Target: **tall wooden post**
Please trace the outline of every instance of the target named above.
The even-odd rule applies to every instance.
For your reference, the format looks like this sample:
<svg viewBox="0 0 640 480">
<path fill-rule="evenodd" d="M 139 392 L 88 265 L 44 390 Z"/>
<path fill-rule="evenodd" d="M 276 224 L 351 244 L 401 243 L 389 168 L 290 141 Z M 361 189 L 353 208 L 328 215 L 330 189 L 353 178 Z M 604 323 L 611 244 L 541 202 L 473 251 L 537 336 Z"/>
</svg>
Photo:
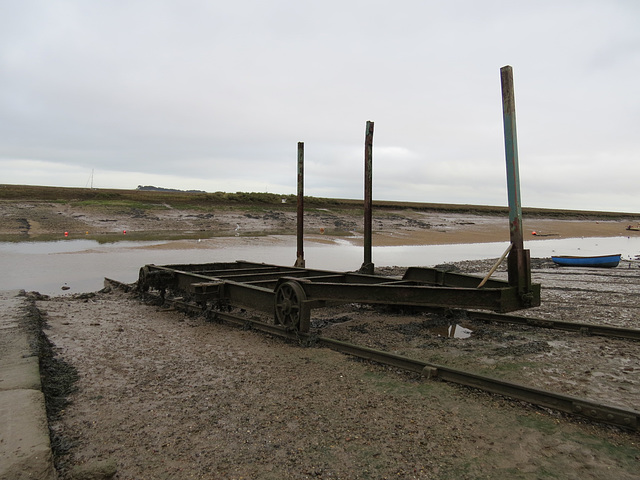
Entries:
<svg viewBox="0 0 640 480">
<path fill-rule="evenodd" d="M 511 249 L 508 259 L 508 276 L 510 285 L 517 286 L 521 296 L 531 291 L 531 276 L 529 251 L 524 249 L 523 244 L 522 210 L 521 205 L 518 154 L 517 142 L 513 72 L 511 66 L 505 66 L 500 69 L 501 76 L 505 146 L 510 230 Z"/>
<path fill-rule="evenodd" d="M 297 258 L 294 266 L 297 267 L 304 268 L 305 264 L 303 248 L 304 209 L 304 142 L 298 142 L 297 159 L 297 242 Z"/>
<path fill-rule="evenodd" d="M 364 261 L 359 272 L 373 274 L 374 270 L 374 265 L 372 261 L 372 170 L 373 142 L 374 122 L 367 120 L 365 135 L 365 157 L 364 200 Z"/>
</svg>

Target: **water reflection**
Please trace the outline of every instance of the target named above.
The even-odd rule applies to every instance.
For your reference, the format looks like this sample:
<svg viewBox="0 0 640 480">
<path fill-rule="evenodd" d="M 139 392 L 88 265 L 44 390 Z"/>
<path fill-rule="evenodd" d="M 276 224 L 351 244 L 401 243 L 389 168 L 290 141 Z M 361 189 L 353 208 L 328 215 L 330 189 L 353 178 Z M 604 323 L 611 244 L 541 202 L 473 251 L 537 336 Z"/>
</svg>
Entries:
<svg viewBox="0 0 640 480">
<path fill-rule="evenodd" d="M 100 242 L 96 240 L 83 239 L 81 240 L 60 240 L 40 242 L 0 242 L 0 253 L 21 254 L 48 254 L 77 252 L 86 251 L 97 247 L 104 248 L 124 248 L 154 245 L 166 243 L 166 240 L 160 241 L 136 241 Z"/>
<path fill-rule="evenodd" d="M 226 262 L 240 260 L 288 265 L 293 265 L 296 258 L 296 237 L 284 236 L 258 239 L 246 238 L 209 240 L 149 241 L 123 241 L 104 244 L 91 239 L 65 240 L 50 242 L 0 242 L 0 290 L 22 289 L 39 291 L 44 294 L 57 295 L 65 283 L 72 288 L 66 293 L 97 291 L 102 287 L 104 276 L 127 282 L 136 281 L 140 267 L 148 263 L 159 264 Z M 498 258 L 508 245 L 507 241 L 497 243 L 415 246 L 373 247 L 372 255 L 375 266 L 430 266 L 450 262 Z M 552 254 L 575 255 L 588 255 L 622 253 L 624 259 L 634 258 L 640 251 L 640 237 L 613 237 L 605 238 L 555 239 L 530 241 L 524 246 L 530 249 L 532 258 L 549 258 Z M 358 270 L 363 260 L 363 249 L 342 242 L 336 245 L 322 244 L 305 244 L 305 260 L 308 268 L 348 271 Z"/>
</svg>

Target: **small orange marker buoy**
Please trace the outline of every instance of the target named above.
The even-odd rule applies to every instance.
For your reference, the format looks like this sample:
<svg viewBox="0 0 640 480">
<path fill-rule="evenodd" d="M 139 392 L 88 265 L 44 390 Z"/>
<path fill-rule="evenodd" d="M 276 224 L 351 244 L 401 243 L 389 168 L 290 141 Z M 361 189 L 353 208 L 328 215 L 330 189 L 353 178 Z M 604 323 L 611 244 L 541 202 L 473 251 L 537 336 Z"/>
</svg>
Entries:
<svg viewBox="0 0 640 480">
<path fill-rule="evenodd" d="M 536 231 L 532 231 L 532 233 L 531 234 L 535 236 L 536 234 L 537 236 L 537 232 Z"/>
<path fill-rule="evenodd" d="M 84 233 L 87 235 L 90 233 L 87 231 Z"/>
</svg>

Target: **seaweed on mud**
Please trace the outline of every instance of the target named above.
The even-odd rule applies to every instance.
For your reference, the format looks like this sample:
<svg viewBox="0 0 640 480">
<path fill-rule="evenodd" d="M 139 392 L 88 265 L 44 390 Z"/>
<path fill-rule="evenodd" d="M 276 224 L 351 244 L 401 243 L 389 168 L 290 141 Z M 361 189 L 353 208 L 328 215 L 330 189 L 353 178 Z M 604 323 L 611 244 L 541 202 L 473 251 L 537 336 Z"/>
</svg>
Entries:
<svg viewBox="0 0 640 480">
<path fill-rule="evenodd" d="M 519 345 L 499 346 L 494 349 L 494 354 L 497 356 L 514 356 L 519 357 L 524 355 L 548 352 L 552 349 L 546 341 L 532 341 Z"/>
<path fill-rule="evenodd" d="M 321 329 L 333 325 L 348 322 L 352 320 L 352 317 L 348 315 L 342 315 L 337 317 L 317 318 L 311 320 L 312 327 L 315 329 Z"/>
<path fill-rule="evenodd" d="M 363 323 L 365 324 L 356 325 L 347 327 L 348 330 L 352 332 L 362 333 L 363 334 L 369 334 L 368 323 Z"/>
<path fill-rule="evenodd" d="M 35 334 L 36 341 L 32 346 L 39 357 L 39 361 L 42 391 L 44 395 L 46 411 L 49 424 L 58 419 L 66 407 L 71 403 L 69 396 L 77 390 L 76 384 L 79 377 L 76 369 L 57 355 L 51 342 L 43 331 L 48 327 L 44 315 L 35 305 L 35 299 L 30 297 L 30 302 L 26 305 L 24 318 L 28 323 L 29 327 Z M 59 458 L 68 452 L 72 444 L 70 440 L 60 435 L 50 428 L 50 440 L 54 458 L 57 464 Z"/>
<path fill-rule="evenodd" d="M 433 328 L 434 324 L 429 322 L 425 320 L 421 322 L 411 322 L 403 324 L 391 326 L 390 330 L 398 332 L 408 337 L 414 337 L 422 335 L 426 331 Z"/>
</svg>

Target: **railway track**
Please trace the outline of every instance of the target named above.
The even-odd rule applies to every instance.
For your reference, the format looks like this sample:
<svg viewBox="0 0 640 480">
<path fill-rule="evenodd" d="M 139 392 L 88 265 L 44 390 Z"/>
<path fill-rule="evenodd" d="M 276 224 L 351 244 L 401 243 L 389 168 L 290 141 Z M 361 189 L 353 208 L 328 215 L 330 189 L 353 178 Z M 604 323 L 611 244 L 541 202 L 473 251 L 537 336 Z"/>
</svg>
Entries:
<svg viewBox="0 0 640 480">
<path fill-rule="evenodd" d="M 640 329 L 635 329 L 593 324 L 564 321 L 558 320 L 537 318 L 514 315 L 502 314 L 469 310 L 454 310 L 454 312 L 463 312 L 469 319 L 478 321 L 506 323 L 513 324 L 575 332 L 585 335 L 603 336 L 608 337 L 630 340 L 640 340 Z"/>
<path fill-rule="evenodd" d="M 640 431 L 640 412 L 607 404 L 523 385 L 473 373 L 458 369 L 414 359 L 309 333 L 305 333 L 281 326 L 217 311 L 208 312 L 212 319 L 263 332 L 307 345 L 315 345 L 325 347 L 366 360 L 378 363 L 421 375 L 425 378 L 444 381 L 523 401 L 535 405 L 572 415 L 634 431 Z M 574 324 L 570 322 L 563 322 L 470 311 L 470 317 L 477 320 L 525 324 L 536 327 L 557 328 L 591 334 L 612 336 L 639 340 L 638 331 L 612 327 L 588 325 L 589 331 L 584 331 L 585 324 Z M 201 314 L 203 310 L 201 305 L 186 302 L 181 298 L 163 298 L 164 302 L 178 309 Z M 114 280 L 105 279 L 113 285 L 130 291 L 131 286 Z M 144 294 L 157 300 L 162 300 L 160 296 L 153 293 Z"/>
</svg>

